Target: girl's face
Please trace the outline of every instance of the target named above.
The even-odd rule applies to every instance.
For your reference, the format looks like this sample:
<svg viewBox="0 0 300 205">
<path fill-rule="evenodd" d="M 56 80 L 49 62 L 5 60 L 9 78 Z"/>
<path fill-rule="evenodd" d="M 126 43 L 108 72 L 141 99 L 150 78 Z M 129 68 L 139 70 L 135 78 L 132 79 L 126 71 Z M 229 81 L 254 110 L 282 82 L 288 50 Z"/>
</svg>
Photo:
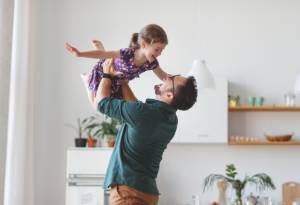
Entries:
<svg viewBox="0 0 300 205">
<path fill-rule="evenodd" d="M 157 43 L 149 44 L 145 43 L 144 46 L 144 54 L 146 58 L 149 62 L 153 62 L 158 56 L 160 56 L 166 45 L 166 44 L 161 43 Z"/>
</svg>

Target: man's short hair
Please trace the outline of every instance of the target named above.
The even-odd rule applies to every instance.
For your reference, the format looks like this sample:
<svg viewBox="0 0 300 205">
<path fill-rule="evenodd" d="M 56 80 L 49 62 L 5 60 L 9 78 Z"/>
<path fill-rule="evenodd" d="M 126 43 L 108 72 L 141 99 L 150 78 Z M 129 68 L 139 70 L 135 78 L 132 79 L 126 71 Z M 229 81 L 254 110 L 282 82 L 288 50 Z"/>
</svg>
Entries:
<svg viewBox="0 0 300 205">
<path fill-rule="evenodd" d="M 195 103 L 197 98 L 197 86 L 195 78 L 192 76 L 188 76 L 187 79 L 186 83 L 184 85 L 180 85 L 176 86 L 175 93 L 175 95 L 171 104 L 171 105 L 177 109 L 182 110 L 187 110 L 191 108 Z"/>
</svg>

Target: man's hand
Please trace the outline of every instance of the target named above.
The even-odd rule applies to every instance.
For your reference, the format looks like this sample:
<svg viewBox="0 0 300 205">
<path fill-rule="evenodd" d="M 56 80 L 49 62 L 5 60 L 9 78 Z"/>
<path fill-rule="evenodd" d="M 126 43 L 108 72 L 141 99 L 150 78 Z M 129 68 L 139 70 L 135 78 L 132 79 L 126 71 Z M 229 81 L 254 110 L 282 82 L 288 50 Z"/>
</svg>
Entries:
<svg viewBox="0 0 300 205">
<path fill-rule="evenodd" d="M 67 43 L 65 43 L 65 49 L 71 53 L 73 55 L 79 57 L 81 56 L 81 52 L 79 50 Z"/>
<path fill-rule="evenodd" d="M 103 72 L 107 74 L 109 74 L 113 77 L 119 76 L 123 74 L 124 73 L 115 70 L 113 62 L 114 62 L 114 59 L 106 59 L 103 64 L 102 67 L 103 65 Z"/>
<path fill-rule="evenodd" d="M 97 109 L 99 103 L 103 98 L 108 97 L 110 96 L 111 92 L 111 79 L 107 78 L 103 78 L 100 82 L 96 95 L 94 102 L 94 108 Z M 119 75 L 123 73 L 119 72 L 116 72 L 114 68 L 113 59 L 106 59 L 103 63 L 102 65 L 104 74 L 108 74 L 112 77 L 118 76 Z"/>
</svg>

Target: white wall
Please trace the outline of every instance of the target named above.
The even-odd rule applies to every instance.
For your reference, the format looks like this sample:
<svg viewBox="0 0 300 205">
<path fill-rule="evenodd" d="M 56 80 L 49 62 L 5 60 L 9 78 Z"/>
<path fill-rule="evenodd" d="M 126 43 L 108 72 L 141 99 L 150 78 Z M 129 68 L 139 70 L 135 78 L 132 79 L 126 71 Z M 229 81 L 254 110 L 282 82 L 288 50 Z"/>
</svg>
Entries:
<svg viewBox="0 0 300 205">
<path fill-rule="evenodd" d="M 209 67 L 215 75 L 226 76 L 231 82 L 230 89 L 232 94 L 240 94 L 244 100 L 248 95 L 261 95 L 266 97 L 266 102 L 270 104 L 283 102 L 284 93 L 292 89 L 294 80 L 299 73 L 300 33 L 300 2 L 295 0 L 277 1 L 265 0 L 243 1 L 233 0 L 223 1 L 219 0 L 153 1 L 132 0 L 128 1 L 116 0 L 104 0 L 76 1 L 72 0 L 54 1 L 38 0 L 39 14 L 36 20 L 38 29 L 36 41 L 38 45 L 36 66 L 38 74 L 36 104 L 36 200 L 37 204 L 63 204 L 65 185 L 65 162 L 66 148 L 73 145 L 73 138 L 77 135 L 63 125 L 66 123 L 75 123 L 77 117 L 85 117 L 93 112 L 88 103 L 83 85 L 79 77 L 79 73 L 89 71 L 95 60 L 76 58 L 69 55 L 63 50 L 63 44 L 67 41 L 83 49 L 92 49 L 90 42 L 93 38 L 101 39 L 107 49 L 118 49 L 127 46 L 131 33 L 139 31 L 141 27 L 149 23 L 157 23 L 164 27 L 169 37 L 169 44 L 159 59 L 161 66 L 171 73 L 186 72 L 196 56 L 206 59 Z M 300 181 L 299 176 L 300 167 L 298 162 L 299 148 L 290 146 L 248 146 L 238 147 L 223 145 L 170 145 L 165 153 L 158 179 L 161 194 L 161 204 L 173 204 L 187 202 L 192 194 L 200 194 L 202 179 L 211 172 L 223 173 L 225 165 L 231 162 L 236 163 L 242 175 L 245 173 L 252 174 L 263 171 L 271 175 L 279 189 L 269 194 L 277 200 L 281 198 L 281 183 L 290 180 Z M 243 131 L 247 134 L 257 127 L 254 119 L 247 124 L 241 123 L 233 117 L 232 134 L 241 126 L 246 127 Z M 297 117 L 290 120 L 288 116 L 283 123 L 274 122 L 276 127 L 281 126 L 287 130 L 296 129 L 296 124 L 289 126 Z M 215 191 L 202 196 L 203 201 L 216 200 Z M 254 116 L 261 120 L 265 116 Z M 256 132 L 261 134 L 262 128 Z M 296 134 L 300 134 L 299 130 L 295 130 Z M 244 119 L 243 115 L 237 118 Z"/>
</svg>

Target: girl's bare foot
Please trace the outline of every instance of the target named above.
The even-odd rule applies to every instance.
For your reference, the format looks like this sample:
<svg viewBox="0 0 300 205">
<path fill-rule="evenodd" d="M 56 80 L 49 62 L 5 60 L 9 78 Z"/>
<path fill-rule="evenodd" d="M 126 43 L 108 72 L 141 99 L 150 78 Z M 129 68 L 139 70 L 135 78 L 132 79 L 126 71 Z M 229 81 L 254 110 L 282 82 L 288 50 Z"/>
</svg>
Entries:
<svg viewBox="0 0 300 205">
<path fill-rule="evenodd" d="M 83 73 L 79 75 L 81 76 L 79 77 L 81 77 L 83 81 L 85 86 L 88 86 L 91 75 L 87 73 Z"/>
<path fill-rule="evenodd" d="M 99 50 L 105 50 L 103 45 L 101 41 L 97 40 L 93 40 L 92 43 L 95 48 Z"/>
<path fill-rule="evenodd" d="M 82 79 L 86 89 L 89 101 L 93 104 L 94 102 L 95 93 L 92 92 L 94 91 L 91 91 L 89 87 L 89 83 L 91 76 L 91 74 L 89 73 L 83 73 L 80 75 Z"/>
</svg>

